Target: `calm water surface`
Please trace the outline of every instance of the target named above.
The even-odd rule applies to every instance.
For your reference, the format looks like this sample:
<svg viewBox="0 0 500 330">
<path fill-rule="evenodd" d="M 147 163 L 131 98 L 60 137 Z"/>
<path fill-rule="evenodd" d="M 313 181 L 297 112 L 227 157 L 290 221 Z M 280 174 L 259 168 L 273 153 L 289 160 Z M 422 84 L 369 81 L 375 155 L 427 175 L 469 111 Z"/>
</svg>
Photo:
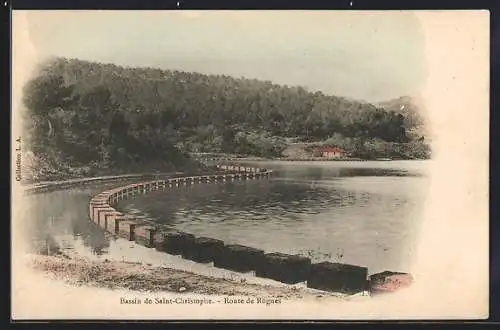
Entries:
<svg viewBox="0 0 500 330">
<path fill-rule="evenodd" d="M 346 262 L 369 267 L 370 274 L 385 269 L 404 270 L 409 267 L 414 250 L 414 239 L 417 234 L 428 182 L 425 171 L 427 162 L 409 161 L 368 162 L 247 162 L 243 164 L 270 168 L 276 170 L 273 178 L 210 184 L 199 184 L 172 189 L 168 191 L 151 193 L 120 202 L 118 208 L 194 234 L 221 239 L 228 243 L 236 243 L 260 248 L 270 252 L 300 253 L 311 257 L 315 261 L 325 260 Z M 32 200 L 27 216 L 32 220 L 31 234 L 38 237 L 49 236 L 57 240 L 69 250 L 78 246 L 95 254 L 119 253 L 115 242 L 88 220 L 88 202 L 92 196 L 114 184 L 47 193 L 28 197 Z"/>
</svg>

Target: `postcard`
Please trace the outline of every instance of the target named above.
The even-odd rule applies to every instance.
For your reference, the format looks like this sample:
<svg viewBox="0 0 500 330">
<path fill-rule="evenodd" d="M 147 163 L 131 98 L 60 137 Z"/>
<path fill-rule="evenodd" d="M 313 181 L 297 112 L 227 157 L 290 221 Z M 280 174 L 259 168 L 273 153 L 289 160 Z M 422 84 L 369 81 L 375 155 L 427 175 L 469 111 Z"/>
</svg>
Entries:
<svg viewBox="0 0 500 330">
<path fill-rule="evenodd" d="M 12 34 L 12 320 L 91 320 L 359 320 L 486 319 L 489 312 L 489 188 L 489 11 L 221 11 L 12 10 Z"/>
</svg>

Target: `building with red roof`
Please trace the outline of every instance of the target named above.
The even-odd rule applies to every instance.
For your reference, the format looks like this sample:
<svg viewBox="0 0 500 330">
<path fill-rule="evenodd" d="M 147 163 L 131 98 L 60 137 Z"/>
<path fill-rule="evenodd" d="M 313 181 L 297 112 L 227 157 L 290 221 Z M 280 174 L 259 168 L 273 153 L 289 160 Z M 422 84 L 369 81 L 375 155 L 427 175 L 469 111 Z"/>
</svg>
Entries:
<svg viewBox="0 0 500 330">
<path fill-rule="evenodd" d="M 331 159 L 334 158 L 342 158 L 347 156 L 347 152 L 343 149 L 338 147 L 320 147 L 315 150 L 315 153 L 318 154 L 322 157 Z"/>
</svg>

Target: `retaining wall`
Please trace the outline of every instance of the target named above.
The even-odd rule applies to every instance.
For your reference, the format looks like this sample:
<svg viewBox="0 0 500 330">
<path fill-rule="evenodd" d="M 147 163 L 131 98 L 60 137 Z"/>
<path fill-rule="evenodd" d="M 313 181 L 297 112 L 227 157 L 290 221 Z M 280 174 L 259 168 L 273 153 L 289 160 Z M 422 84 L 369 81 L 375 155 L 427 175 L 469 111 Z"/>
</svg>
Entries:
<svg viewBox="0 0 500 330">
<path fill-rule="evenodd" d="M 197 237 L 192 234 L 168 228 L 158 223 L 137 218 L 133 216 L 119 212 L 114 207 L 119 201 L 139 193 L 146 193 L 152 191 L 165 190 L 182 185 L 216 182 L 224 182 L 239 179 L 245 179 L 264 178 L 273 175 L 271 170 L 250 167 L 230 165 L 216 165 L 222 173 L 206 175 L 173 178 L 136 183 L 105 191 L 97 195 L 89 203 L 89 213 L 91 221 L 105 230 L 119 236 L 147 247 L 202 263 L 213 263 L 215 267 L 241 272 L 255 271 L 256 276 L 273 279 L 285 283 L 293 284 L 306 281 L 308 287 L 321 290 L 351 294 L 369 291 L 368 268 L 353 265 L 325 262 L 315 264 L 308 258 L 302 256 L 277 253 L 265 253 L 261 250 L 246 246 L 231 244 L 227 245 L 222 241 L 206 237 Z"/>
</svg>

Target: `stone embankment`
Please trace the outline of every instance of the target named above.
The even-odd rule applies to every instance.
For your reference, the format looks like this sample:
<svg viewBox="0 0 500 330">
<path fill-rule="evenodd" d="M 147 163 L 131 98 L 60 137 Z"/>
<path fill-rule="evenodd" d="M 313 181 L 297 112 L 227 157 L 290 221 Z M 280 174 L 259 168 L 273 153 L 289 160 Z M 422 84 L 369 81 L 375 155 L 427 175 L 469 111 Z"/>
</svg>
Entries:
<svg viewBox="0 0 500 330">
<path fill-rule="evenodd" d="M 207 237 L 197 237 L 192 234 L 166 227 L 160 224 L 117 211 L 115 207 L 118 202 L 138 194 L 144 194 L 154 191 L 163 191 L 184 185 L 224 182 L 238 180 L 265 178 L 273 175 L 271 170 L 250 167 L 226 165 L 216 165 L 223 172 L 216 174 L 170 178 L 131 184 L 105 191 L 97 195 L 90 201 L 89 208 L 90 219 L 98 226 L 111 233 L 138 244 L 200 263 L 212 263 L 216 267 L 241 272 L 255 272 L 256 276 L 267 278 L 290 284 L 306 282 L 308 287 L 326 291 L 353 294 L 366 291 L 377 293 L 394 291 L 411 283 L 411 275 L 402 273 L 384 272 L 368 277 L 368 268 L 360 266 L 330 262 L 312 263 L 310 259 L 304 256 L 279 253 L 266 253 L 261 249 L 234 244 L 225 244 L 223 241 Z"/>
</svg>

